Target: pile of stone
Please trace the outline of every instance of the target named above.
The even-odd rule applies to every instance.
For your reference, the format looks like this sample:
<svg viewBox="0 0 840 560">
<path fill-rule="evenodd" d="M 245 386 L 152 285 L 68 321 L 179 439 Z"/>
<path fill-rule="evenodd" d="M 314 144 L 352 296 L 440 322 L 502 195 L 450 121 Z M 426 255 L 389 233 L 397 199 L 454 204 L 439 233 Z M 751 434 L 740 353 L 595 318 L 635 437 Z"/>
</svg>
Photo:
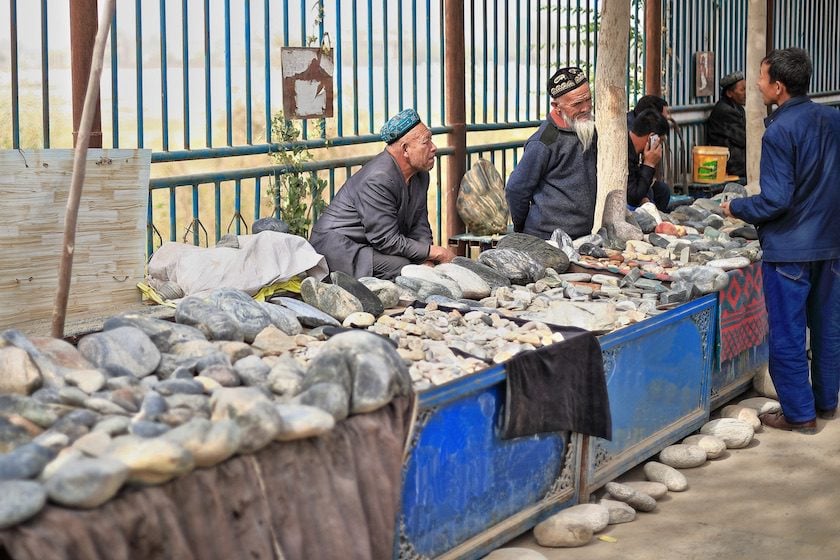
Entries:
<svg viewBox="0 0 840 560">
<path fill-rule="evenodd" d="M 683 471 L 701 466 L 708 461 L 727 457 L 726 451 L 745 448 L 752 442 L 755 431 L 762 429 L 757 415 L 781 409 L 777 401 L 764 397 L 755 397 L 742 400 L 739 404 L 724 407 L 719 411 L 720 417 L 704 424 L 698 433 L 687 437 L 680 443 L 668 446 L 661 450 L 656 460 L 649 461 L 642 466 L 647 481 L 608 482 L 596 503 L 577 505 L 559 512 L 534 527 L 534 537 L 542 547 L 578 547 L 588 544 L 596 534 L 612 524 L 624 523 L 634 521 L 638 512 L 651 512 L 657 508 L 657 502 L 669 492 L 682 492 L 689 489 L 688 480 Z"/>
<path fill-rule="evenodd" d="M 160 484 L 197 468 L 214 466 L 234 455 L 252 453 L 271 443 L 315 436 L 330 430 L 348 415 L 373 411 L 412 390 L 407 366 L 390 340 L 360 329 L 330 335 L 324 329 L 336 328 L 337 320 L 299 301 L 257 302 L 240 290 L 217 290 L 205 297 L 191 296 L 181 301 L 175 313 L 177 323 L 128 313 L 106 320 L 103 331 L 83 337 L 76 347 L 62 340 L 44 337 L 27 337 L 13 329 L 0 334 L 0 490 L 0 528 L 10 527 L 37 514 L 47 501 L 69 507 L 95 508 L 113 498 L 124 485 Z"/>
</svg>

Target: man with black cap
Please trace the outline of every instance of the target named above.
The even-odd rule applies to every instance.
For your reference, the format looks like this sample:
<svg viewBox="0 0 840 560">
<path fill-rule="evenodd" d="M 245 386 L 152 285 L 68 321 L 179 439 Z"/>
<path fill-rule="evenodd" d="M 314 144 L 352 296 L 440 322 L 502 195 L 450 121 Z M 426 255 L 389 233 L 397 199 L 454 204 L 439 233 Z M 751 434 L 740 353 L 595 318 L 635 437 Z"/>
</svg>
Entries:
<svg viewBox="0 0 840 560">
<path fill-rule="evenodd" d="M 331 271 L 342 271 L 357 278 L 371 276 L 390 280 L 399 275 L 402 266 L 427 262 L 450 262 L 455 255 L 448 248 L 434 245 L 427 212 L 427 193 L 430 181 L 429 172 L 435 164 L 436 147 L 432 141 L 432 134 L 413 109 L 405 109 L 389 120 L 382 128 L 380 135 L 387 145 L 384 151 L 367 163 L 342 186 L 314 225 L 310 239 L 312 246 L 325 257 Z"/>
<path fill-rule="evenodd" d="M 720 80 L 721 97 L 714 107 L 707 121 L 707 141 L 709 145 L 729 148 L 730 155 L 727 165 L 727 174 L 742 177 L 746 176 L 746 142 L 745 121 L 746 85 L 744 73 L 739 71 L 727 75 Z"/>
<path fill-rule="evenodd" d="M 555 229 L 560 228 L 574 239 L 589 234 L 593 226 L 597 189 L 597 139 L 592 112 L 591 93 L 587 77 L 579 67 L 569 67 L 557 70 L 548 81 L 548 93 L 551 99 L 549 115 L 539 128 L 526 142 L 521 160 L 511 174 L 505 190 L 511 214 L 514 230 L 546 239 L 550 238 Z"/>
</svg>

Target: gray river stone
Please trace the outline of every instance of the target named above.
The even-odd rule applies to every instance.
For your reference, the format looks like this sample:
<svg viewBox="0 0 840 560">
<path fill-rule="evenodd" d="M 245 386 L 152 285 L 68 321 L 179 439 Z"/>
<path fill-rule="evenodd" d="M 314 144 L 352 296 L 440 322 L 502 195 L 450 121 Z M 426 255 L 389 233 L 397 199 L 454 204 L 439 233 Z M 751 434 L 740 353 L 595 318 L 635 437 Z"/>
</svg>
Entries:
<svg viewBox="0 0 840 560">
<path fill-rule="evenodd" d="M 683 280 L 694 284 L 703 293 L 710 293 L 722 290 L 729 284 L 729 277 L 725 271 L 719 268 L 715 268 L 706 266 L 687 266 L 671 272 L 671 277 L 675 280 Z"/>
<path fill-rule="evenodd" d="M 707 262 L 706 266 L 714 267 L 722 269 L 726 271 L 747 267 L 752 263 L 747 257 L 736 257 L 717 259 Z"/>
<path fill-rule="evenodd" d="M 395 307 L 399 304 L 399 291 L 397 285 L 390 281 L 373 277 L 363 277 L 358 280 L 375 294 L 382 304 L 384 309 L 389 309 Z"/>
<path fill-rule="evenodd" d="M 597 504 L 579 504 L 563 510 L 546 519 L 546 522 L 550 520 L 554 523 L 579 523 L 589 528 L 594 534 L 606 528 L 609 523 L 609 511 L 601 505 Z"/>
<path fill-rule="evenodd" d="M 374 411 L 388 403 L 396 396 L 411 395 L 411 380 L 405 363 L 389 340 L 367 331 L 350 331 L 333 336 L 320 349 L 320 353 L 311 361 L 303 382 L 307 387 L 310 379 L 317 379 L 324 370 L 335 369 L 326 378 L 349 379 L 351 388 L 350 413 L 354 414 Z M 339 383 L 346 387 L 346 381 Z"/>
<path fill-rule="evenodd" d="M 509 279 L 512 284 L 524 285 L 537 281 L 545 276 L 545 267 L 532 258 L 528 253 L 510 248 L 497 249 L 483 251 L 478 258 L 479 262 L 492 268 Z"/>
<path fill-rule="evenodd" d="M 669 491 L 685 491 L 688 487 L 686 476 L 674 468 L 655 461 L 650 461 L 644 464 L 643 470 L 648 480 L 662 483 L 667 487 Z"/>
<path fill-rule="evenodd" d="M 223 311 L 205 298 L 200 296 L 188 296 L 178 303 L 175 312 L 175 320 L 179 323 L 192 326 L 200 330 L 208 340 L 235 340 L 240 341 L 244 340 L 244 335 L 237 322 L 231 315 Z"/>
<path fill-rule="evenodd" d="M 292 404 L 277 404 L 276 408 L 280 421 L 280 427 L 275 439 L 281 441 L 288 441 L 317 436 L 331 430 L 335 424 L 335 420 L 331 414 L 321 408 L 299 404 Z"/>
<path fill-rule="evenodd" d="M 35 478 L 51 460 L 55 457 L 56 453 L 54 450 L 32 443 L 27 443 L 17 447 L 10 452 L 0 455 L 0 480 L 23 479 Z"/>
<path fill-rule="evenodd" d="M 556 228 L 552 233 L 550 241 L 558 247 L 567 257 L 571 261 L 579 261 L 580 255 L 571 238 L 565 231 L 560 228 Z"/>
<path fill-rule="evenodd" d="M 52 387 L 42 387 L 30 395 L 31 398 L 38 402 L 45 404 L 62 404 L 58 388 Z"/>
<path fill-rule="evenodd" d="M 372 291 L 363 283 L 352 276 L 340 271 L 335 271 L 330 274 L 330 279 L 332 283 L 344 289 L 357 298 L 362 305 L 363 311 L 377 317 L 383 313 L 385 308 L 383 303 L 376 294 Z"/>
<path fill-rule="evenodd" d="M 170 352 L 172 347 L 179 343 L 191 340 L 206 340 L 205 336 L 199 329 L 185 324 L 181 324 L 152 317 L 147 317 L 134 313 L 127 313 L 106 319 L 102 330 L 110 330 L 125 326 L 132 326 L 141 330 L 149 337 L 161 353 Z"/>
<path fill-rule="evenodd" d="M 157 421 L 168 409 L 168 404 L 164 397 L 156 391 L 150 391 L 145 394 L 141 403 L 140 409 L 134 418 L 138 420 Z"/>
<path fill-rule="evenodd" d="M 342 385 L 336 383 L 320 382 L 312 385 L 301 391 L 292 401 L 294 403 L 316 407 L 328 412 L 336 421 L 344 420 L 349 414 L 350 402 L 350 395 L 347 389 Z"/>
<path fill-rule="evenodd" d="M 222 235 L 215 245 L 216 248 L 226 248 L 239 249 L 240 247 L 238 237 L 236 234 L 226 234 Z M 160 288 L 158 288 L 158 292 L 161 292 Z M 183 292 L 179 297 L 183 297 Z"/>
<path fill-rule="evenodd" d="M 267 385 L 267 377 L 272 368 L 260 358 L 255 355 L 251 355 L 237 361 L 234 365 L 234 370 L 245 385 L 252 386 L 262 387 Z"/>
<path fill-rule="evenodd" d="M 44 384 L 55 387 L 60 387 L 64 385 L 63 374 L 65 367 L 59 362 L 54 361 L 53 357 L 47 352 L 43 351 L 32 341 L 19 331 L 15 329 L 10 329 L 0 333 L 0 339 L 7 344 L 3 346 L 11 345 L 25 351 L 38 369 L 41 375 Z"/>
<path fill-rule="evenodd" d="M 28 431 L 23 427 L 13 423 L 6 417 L 0 415 L 0 453 L 7 453 L 19 446 L 31 442 L 31 437 Z"/>
<path fill-rule="evenodd" d="M 267 302 L 257 302 L 264 311 L 268 314 L 271 324 L 287 335 L 293 336 L 301 333 L 303 329 L 296 315 L 291 310 L 286 307 Z"/>
<path fill-rule="evenodd" d="M 724 441 L 728 449 L 736 449 L 745 447 L 750 444 L 754 436 L 754 430 L 751 425 L 743 421 L 732 418 L 720 418 L 706 423 L 701 428 L 699 433 L 713 435 Z"/>
<path fill-rule="evenodd" d="M 129 471 L 128 467 L 121 462 L 110 458 L 80 458 L 66 462 L 44 482 L 44 486 L 50 500 L 64 506 L 89 509 L 98 507 L 112 498 L 119 490 L 128 477 Z"/>
<path fill-rule="evenodd" d="M 698 467 L 705 463 L 707 459 L 707 455 L 704 449 L 696 445 L 680 444 L 674 444 L 666 447 L 659 452 L 659 462 L 675 468 L 681 469 Z"/>
<path fill-rule="evenodd" d="M 654 500 L 659 500 L 667 494 L 668 488 L 663 484 L 659 482 L 647 481 L 626 481 L 621 483 L 641 493 L 651 496 Z"/>
<path fill-rule="evenodd" d="M 113 437 L 127 433 L 128 428 L 130 424 L 130 419 L 124 416 L 106 416 L 93 427 L 93 432 L 102 431 Z"/>
<path fill-rule="evenodd" d="M 289 225 L 284 221 L 275 217 L 264 217 L 253 222 L 252 229 L 252 234 L 257 234 L 263 231 L 273 231 L 283 233 L 289 233 Z"/>
<path fill-rule="evenodd" d="M 217 382 L 224 387 L 235 387 L 241 385 L 241 381 L 233 366 L 215 364 L 203 369 L 200 373 L 201 376 L 207 377 Z"/>
<path fill-rule="evenodd" d="M 304 301 L 333 317 L 340 323 L 349 315 L 363 310 L 361 302 L 352 294 L 339 286 L 320 282 L 312 277 L 308 277 L 301 283 L 301 296 Z"/>
<path fill-rule="evenodd" d="M 526 254 L 543 268 L 551 268 L 560 273 L 564 272 L 568 269 L 569 263 L 569 257 L 560 249 L 548 243 L 544 240 L 538 237 L 523 233 L 515 233 L 506 234 L 496 245 L 496 249 L 510 249 L 522 252 Z M 539 277 L 533 279 L 538 281 Z"/>
<path fill-rule="evenodd" d="M 405 288 L 415 295 L 413 297 L 424 302 L 429 296 L 436 295 L 441 295 L 454 300 L 455 296 L 446 285 L 439 283 L 415 277 L 398 276 L 394 279 L 397 286 Z"/>
<path fill-rule="evenodd" d="M 202 418 L 195 418 L 169 431 L 161 437 L 167 440 L 175 442 L 192 454 L 196 467 L 210 467 L 220 463 L 234 455 L 241 446 L 242 433 L 236 421 L 223 419 L 214 421 Z"/>
<path fill-rule="evenodd" d="M 128 433 L 141 438 L 154 438 L 166 433 L 170 430 L 170 426 L 166 424 L 141 420 L 133 420 L 129 425 Z"/>
<path fill-rule="evenodd" d="M 781 406 L 777 399 L 763 397 L 752 397 L 741 400 L 738 404 L 745 407 L 754 408 L 759 415 L 770 412 L 777 412 L 781 410 Z M 765 369 L 765 374 L 766 372 L 766 366 Z"/>
<path fill-rule="evenodd" d="M 633 215 L 638 225 L 644 234 L 649 234 L 654 232 L 657 224 L 656 219 L 648 212 L 640 208 L 638 208 L 633 211 Z"/>
<path fill-rule="evenodd" d="M 301 324 L 306 327 L 333 326 L 340 326 L 340 323 L 334 318 L 315 307 L 297 299 L 281 296 L 270 298 L 269 303 L 281 305 L 289 309 L 294 313 Z"/>
<path fill-rule="evenodd" d="M 46 502 L 46 493 L 41 484 L 32 481 L 16 480 L 0 482 L 0 522 L 0 529 L 8 528 L 27 520 L 40 512 Z"/>
<path fill-rule="evenodd" d="M 215 389 L 210 399 L 212 414 L 211 419 L 215 421 L 224 419 L 235 420 L 241 431 L 241 442 L 239 452 L 248 453 L 254 452 L 262 448 L 275 438 L 279 427 L 279 419 L 273 403 L 261 390 L 251 387 L 238 387 Z"/>
<path fill-rule="evenodd" d="M 621 501 L 603 498 L 598 501 L 598 504 L 606 508 L 609 515 L 609 523 L 610 525 L 630 522 L 636 519 L 636 510 L 626 503 Z"/>
<path fill-rule="evenodd" d="M 298 394 L 301 390 L 304 371 L 299 362 L 287 355 L 280 357 L 272 366 L 267 378 L 267 384 L 269 388 L 274 394 L 285 397 L 292 397 Z"/>
<path fill-rule="evenodd" d="M 272 322 L 266 311 L 244 291 L 230 288 L 220 288 L 212 291 L 207 297 L 208 301 L 233 318 L 241 331 L 246 342 L 252 342 L 257 335 Z"/>
<path fill-rule="evenodd" d="M 605 488 L 609 495 L 615 499 L 626 503 L 636 510 L 647 512 L 653 511 L 656 507 L 656 501 L 651 496 L 637 491 L 626 485 L 614 482 L 608 482 Z"/>
<path fill-rule="evenodd" d="M 147 376 L 155 371 L 161 359 L 161 354 L 149 337 L 142 331 L 134 327 L 118 327 L 118 328 L 88 335 L 82 338 L 78 344 L 78 348 L 82 355 L 97 367 L 107 372 L 109 376 L 117 376 L 130 375 L 140 378 Z"/>
<path fill-rule="evenodd" d="M 476 273 L 465 267 L 450 262 L 437 265 L 433 270 L 456 283 L 461 289 L 463 298 L 472 299 L 480 299 L 489 296 L 491 292 L 491 288 L 489 284 Z"/>
<path fill-rule="evenodd" d="M 718 230 L 725 225 L 724 219 L 721 216 L 711 213 L 707 217 L 703 219 L 702 223 L 709 227 L 717 228 Z"/>
<path fill-rule="evenodd" d="M 453 299 L 457 299 L 464 296 L 462 290 L 458 283 L 439 273 L 431 267 L 423 265 L 416 265 L 410 264 L 403 267 L 401 270 L 400 276 L 404 278 L 412 278 L 444 286 Z"/>
<path fill-rule="evenodd" d="M 740 238 L 748 240 L 754 240 L 758 239 L 757 229 L 753 226 L 748 224 L 735 229 L 729 232 L 730 237 L 735 238 Z"/>
<path fill-rule="evenodd" d="M 58 420 L 59 416 L 59 408 L 54 405 L 41 403 L 31 398 L 19 395 L 9 395 L 0 395 L 0 415 L 8 416 L 15 415 L 19 415 L 28 420 L 43 428 L 48 428 Z"/>
<path fill-rule="evenodd" d="M 161 381 L 154 385 L 154 389 L 160 394 L 164 396 L 169 396 L 175 394 L 204 394 L 204 387 L 198 382 L 194 381 L 192 377 L 189 379 L 169 379 Z"/>
<path fill-rule="evenodd" d="M 491 290 L 498 287 L 510 287 L 511 283 L 509 279 L 491 267 L 466 257 L 457 256 L 451 262 L 451 263 L 465 268 L 475 273 L 491 287 Z"/>
</svg>

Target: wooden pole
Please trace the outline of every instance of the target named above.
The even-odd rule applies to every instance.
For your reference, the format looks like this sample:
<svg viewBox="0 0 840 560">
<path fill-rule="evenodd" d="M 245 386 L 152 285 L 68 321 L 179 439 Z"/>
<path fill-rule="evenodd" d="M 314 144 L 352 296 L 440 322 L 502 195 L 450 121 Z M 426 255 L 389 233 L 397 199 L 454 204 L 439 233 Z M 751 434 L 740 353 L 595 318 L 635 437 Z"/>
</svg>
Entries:
<svg viewBox="0 0 840 560">
<path fill-rule="evenodd" d="M 767 110 L 756 84 L 758 79 L 761 61 L 767 53 L 767 8 L 768 0 L 749 0 L 747 27 L 746 72 L 746 151 L 747 191 L 751 194 L 757 194 L 760 190 L 759 183 L 760 175 L 761 141 L 765 129 L 764 124 L 764 119 L 767 115 Z"/>
<path fill-rule="evenodd" d="M 69 0 L 71 56 L 72 109 L 73 113 L 73 144 L 76 145 L 89 81 L 93 51 L 97 30 L 97 0 Z M 97 101 L 90 134 L 89 147 L 102 148 L 101 113 L 98 101 L 99 81 L 94 86 L 97 91 Z"/>
<path fill-rule="evenodd" d="M 626 192 L 628 168 L 627 157 L 628 134 L 626 120 L 627 105 L 625 87 L 629 34 L 630 0 L 611 0 L 603 3 L 601 18 L 601 29 L 598 35 L 598 54 L 594 94 L 596 127 L 598 132 L 597 178 L 598 186 L 593 233 L 597 232 L 604 223 L 622 223 L 626 206 Z M 619 209 L 614 202 L 607 205 L 607 197 L 611 191 L 624 191 L 621 197 L 615 195 L 609 199 L 621 202 Z"/>
<path fill-rule="evenodd" d="M 647 0 L 645 4 L 645 94 L 661 96 L 662 89 L 661 85 L 662 43 L 661 2 L 657 0 Z"/>
<path fill-rule="evenodd" d="M 107 0 L 95 41 L 88 83 L 74 155 L 73 168 L 65 218 L 63 248 L 58 277 L 59 283 L 53 312 L 51 333 L 53 337 L 62 338 L 64 333 L 64 326 L 71 279 L 77 219 L 85 172 L 85 168 L 92 125 L 99 101 L 99 90 L 98 86 L 102 72 L 104 52 L 115 7 L 115 0 Z"/>
<path fill-rule="evenodd" d="M 453 129 L 448 135 L 448 144 L 455 151 L 447 158 L 446 179 L 446 222 L 445 231 L 447 237 L 464 232 L 464 225 L 457 212 L 456 205 L 461 180 L 466 170 L 466 140 L 465 79 L 464 4 L 463 0 L 445 0 L 444 8 L 445 12 L 445 43 L 444 48 L 445 60 L 446 124 Z"/>
</svg>

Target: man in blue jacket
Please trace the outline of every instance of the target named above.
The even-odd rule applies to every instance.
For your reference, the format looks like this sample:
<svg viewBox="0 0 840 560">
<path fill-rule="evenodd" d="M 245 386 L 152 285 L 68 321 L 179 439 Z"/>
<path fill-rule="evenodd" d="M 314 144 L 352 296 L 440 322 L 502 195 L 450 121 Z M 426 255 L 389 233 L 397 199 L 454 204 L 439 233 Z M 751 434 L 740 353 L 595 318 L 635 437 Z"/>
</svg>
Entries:
<svg viewBox="0 0 840 560">
<path fill-rule="evenodd" d="M 808 53 L 800 48 L 771 51 L 762 61 L 758 83 L 765 104 L 779 106 L 765 121 L 766 129 L 762 141 L 760 194 L 723 203 L 722 208 L 726 215 L 738 217 L 757 226 L 763 254 L 762 275 L 769 325 L 769 368 L 782 408 L 781 412 L 760 415 L 763 424 L 779 429 L 810 433 L 816 432 L 816 416 L 828 419 L 835 417 L 840 387 L 840 110 L 813 103 L 806 95 L 813 67 Z M 811 330 L 812 359 L 809 384 L 809 366 L 806 351 L 806 324 Z"/>
</svg>

